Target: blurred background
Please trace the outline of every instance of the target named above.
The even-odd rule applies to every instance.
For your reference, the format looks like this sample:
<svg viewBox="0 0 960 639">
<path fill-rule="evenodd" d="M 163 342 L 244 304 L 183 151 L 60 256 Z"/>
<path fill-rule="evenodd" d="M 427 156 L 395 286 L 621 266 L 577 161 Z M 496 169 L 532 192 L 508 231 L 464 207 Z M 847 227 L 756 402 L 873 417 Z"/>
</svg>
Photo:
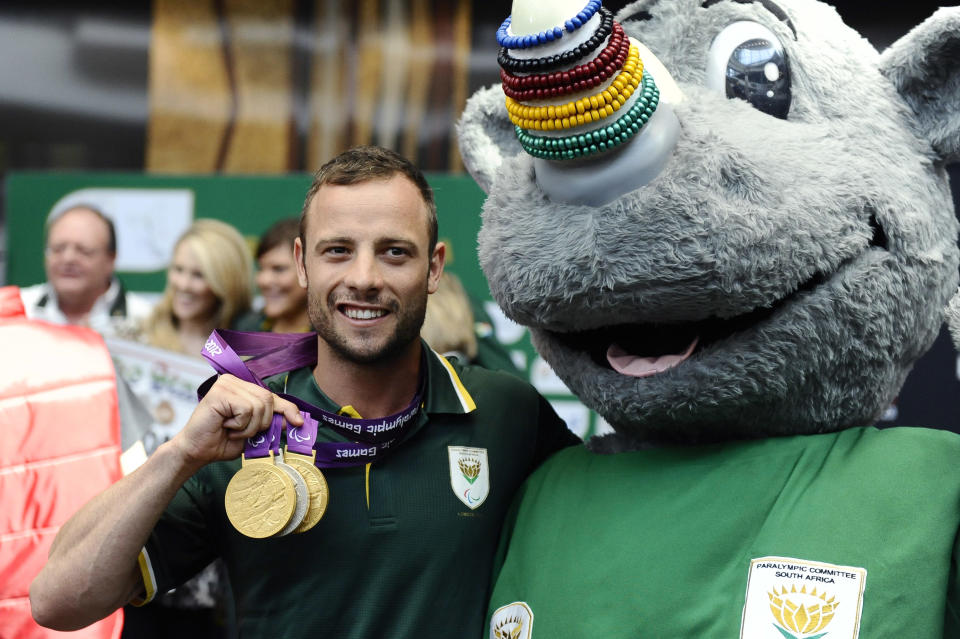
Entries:
<svg viewBox="0 0 960 639">
<path fill-rule="evenodd" d="M 339 150 L 358 143 L 375 143 L 396 148 L 428 171 L 462 171 L 450 131 L 466 99 L 477 88 L 497 81 L 495 30 L 510 8 L 508 2 L 414 0 L 157 0 L 153 2 L 86 1 L 82 3 L 38 1 L 0 4 L 0 175 L 11 170 L 33 169 L 174 172 L 272 173 L 312 170 Z M 920 0 L 891 7 L 875 3 L 843 2 L 835 4 L 842 17 L 881 50 L 936 9 L 937 1 Z M 621 0 L 604 3 L 615 11 L 627 3 Z"/>
<path fill-rule="evenodd" d="M 480 193 L 464 175 L 452 128 L 468 96 L 479 87 L 498 82 L 494 32 L 510 9 L 509 2 L 408 0 L 187 0 L 54 2 L 0 3 L 0 179 L 0 284 L 30 285 L 43 280 L 41 244 L 26 246 L 22 239 L 40 233 L 47 214 L 62 195 L 85 186 L 143 186 L 144 176 L 195 192 L 195 215 L 227 218 L 251 238 L 273 219 L 297 213 L 309 172 L 342 149 L 369 142 L 394 148 L 412 159 L 448 190 L 445 196 L 464 221 L 454 231 L 441 220 L 441 234 L 457 234 L 452 269 L 476 295 L 490 300 L 476 262 L 473 234 L 479 226 Z M 838 2 L 835 6 L 845 20 L 881 50 L 935 11 L 938 2 L 921 0 L 893 6 L 869 2 Z M 929 360 L 949 402 L 939 415 L 935 401 L 918 401 L 927 412 L 914 417 L 905 398 L 889 417 L 927 423 L 958 423 L 956 358 L 944 335 Z M 274 211 L 259 204 L 234 212 L 208 208 L 223 199 L 215 189 L 205 200 L 203 176 L 238 178 L 222 183 L 251 202 L 277 201 Z M 538 361 L 520 331 L 491 310 L 497 334 L 513 347 L 518 364 L 534 378 Z M 134 282 L 132 288 L 161 288 L 162 268 Z M 542 370 L 541 390 L 561 398 L 565 389 Z M 270 187 L 239 179 L 243 176 L 292 176 L 292 182 L 269 182 Z M 610 0 L 604 4 L 616 12 L 628 2 Z M 19 203 L 12 219 L 11 196 Z M 269 199 L 282 190 L 283 202 Z"/>
</svg>

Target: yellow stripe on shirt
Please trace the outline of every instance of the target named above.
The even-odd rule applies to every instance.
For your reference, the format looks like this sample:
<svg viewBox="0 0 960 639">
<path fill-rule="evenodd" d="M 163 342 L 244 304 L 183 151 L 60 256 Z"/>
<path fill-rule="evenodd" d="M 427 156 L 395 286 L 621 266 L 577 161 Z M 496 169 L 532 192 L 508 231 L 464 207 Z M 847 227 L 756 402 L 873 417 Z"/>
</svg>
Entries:
<svg viewBox="0 0 960 639">
<path fill-rule="evenodd" d="M 156 594 L 156 581 L 152 566 L 152 564 L 145 548 L 143 548 L 138 557 L 138 562 L 145 591 L 144 597 L 134 597 L 129 603 L 137 608 L 150 602 Z"/>
<path fill-rule="evenodd" d="M 456 372 L 446 358 L 437 353 L 432 351 L 440 360 L 446 369 L 462 406 L 465 412 L 468 413 L 476 409 L 476 404 L 469 393 L 464 386 Z"/>
</svg>

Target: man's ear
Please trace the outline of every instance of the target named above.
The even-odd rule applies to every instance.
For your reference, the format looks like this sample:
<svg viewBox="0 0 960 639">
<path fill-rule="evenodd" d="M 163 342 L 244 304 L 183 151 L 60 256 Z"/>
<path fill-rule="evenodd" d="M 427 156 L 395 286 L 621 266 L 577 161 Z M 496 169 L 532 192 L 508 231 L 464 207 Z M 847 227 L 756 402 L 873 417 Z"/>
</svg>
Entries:
<svg viewBox="0 0 960 639">
<path fill-rule="evenodd" d="M 304 256 L 304 252 L 300 237 L 295 237 L 293 248 L 294 257 L 297 273 L 298 282 L 301 287 L 307 288 L 307 279 L 305 269 Z"/>
<path fill-rule="evenodd" d="M 457 130 L 460 152 L 467 170 L 484 192 L 488 193 L 498 172 L 504 158 L 524 152 L 516 138 L 514 128 L 508 117 L 504 102 L 504 94 L 499 84 L 479 90 L 467 100 L 465 109 L 457 125 Z"/>
<path fill-rule="evenodd" d="M 939 10 L 892 45 L 881 56 L 881 72 L 891 80 L 898 91 L 916 114 L 921 133 L 929 140 L 933 148 L 947 163 L 960 160 L 960 7 L 947 7 Z"/>
<path fill-rule="evenodd" d="M 438 289 L 439 283 L 445 264 L 445 257 L 446 247 L 443 242 L 438 242 L 435 247 L 431 256 L 428 277 L 428 293 L 433 294 Z"/>
</svg>

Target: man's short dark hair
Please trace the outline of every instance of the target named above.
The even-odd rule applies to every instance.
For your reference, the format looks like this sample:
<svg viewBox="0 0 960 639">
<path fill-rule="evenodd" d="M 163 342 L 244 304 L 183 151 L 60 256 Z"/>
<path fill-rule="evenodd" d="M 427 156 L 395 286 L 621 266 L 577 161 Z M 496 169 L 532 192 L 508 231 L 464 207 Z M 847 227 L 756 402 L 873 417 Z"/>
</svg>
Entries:
<svg viewBox="0 0 960 639">
<path fill-rule="evenodd" d="M 114 225 L 111 219 L 107 216 L 97 207 L 87 204 L 76 204 L 64 210 L 54 217 L 48 219 L 45 228 L 45 235 L 49 236 L 49 231 L 55 223 L 68 213 L 77 210 L 87 210 L 102 220 L 107 227 L 108 231 L 108 238 L 107 251 L 109 255 L 115 256 L 117 248 L 116 234 Z"/>
<path fill-rule="evenodd" d="M 298 218 L 291 217 L 280 220 L 271 225 L 267 230 L 260 238 L 256 252 L 255 258 L 259 260 L 263 255 L 275 248 L 285 246 L 292 247 L 295 239 L 299 235 L 300 227 L 300 222 Z"/>
<path fill-rule="evenodd" d="M 376 146 L 357 146 L 341 153 L 323 165 L 314 175 L 313 182 L 307 193 L 300 218 L 299 233 L 302 245 L 306 248 L 306 223 L 308 210 L 314 197 L 320 188 L 325 185 L 351 185 L 378 179 L 388 179 L 397 174 L 403 175 L 416 185 L 427 208 L 429 245 L 428 257 L 432 254 L 438 240 L 438 227 L 436 206 L 432 190 L 421 172 L 414 164 L 394 151 Z"/>
</svg>

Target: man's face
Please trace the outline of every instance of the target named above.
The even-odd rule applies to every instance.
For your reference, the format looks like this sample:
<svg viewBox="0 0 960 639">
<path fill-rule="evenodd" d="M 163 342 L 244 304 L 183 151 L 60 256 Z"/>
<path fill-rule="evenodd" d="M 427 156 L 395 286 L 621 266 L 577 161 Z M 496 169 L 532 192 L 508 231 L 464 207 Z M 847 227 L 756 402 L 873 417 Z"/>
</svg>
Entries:
<svg viewBox="0 0 960 639">
<path fill-rule="evenodd" d="M 47 277 L 59 298 L 64 299 L 88 301 L 92 305 L 95 300 L 106 291 L 114 268 L 115 255 L 108 251 L 109 231 L 104 221 L 91 211 L 82 208 L 68 211 L 59 217 L 49 229 L 45 253 L 45 266 Z"/>
<path fill-rule="evenodd" d="M 400 354 L 418 339 L 424 316 L 428 294 L 435 291 L 444 264 L 445 246 L 439 243 L 430 255 L 426 206 L 416 186 L 405 176 L 395 175 L 388 179 L 374 180 L 347 186 L 325 185 L 318 190 L 309 207 L 305 247 L 297 238 L 294 249 L 300 283 L 307 288 L 309 318 L 322 339 L 336 355 L 354 363 L 370 363 L 388 360 Z"/>
</svg>

